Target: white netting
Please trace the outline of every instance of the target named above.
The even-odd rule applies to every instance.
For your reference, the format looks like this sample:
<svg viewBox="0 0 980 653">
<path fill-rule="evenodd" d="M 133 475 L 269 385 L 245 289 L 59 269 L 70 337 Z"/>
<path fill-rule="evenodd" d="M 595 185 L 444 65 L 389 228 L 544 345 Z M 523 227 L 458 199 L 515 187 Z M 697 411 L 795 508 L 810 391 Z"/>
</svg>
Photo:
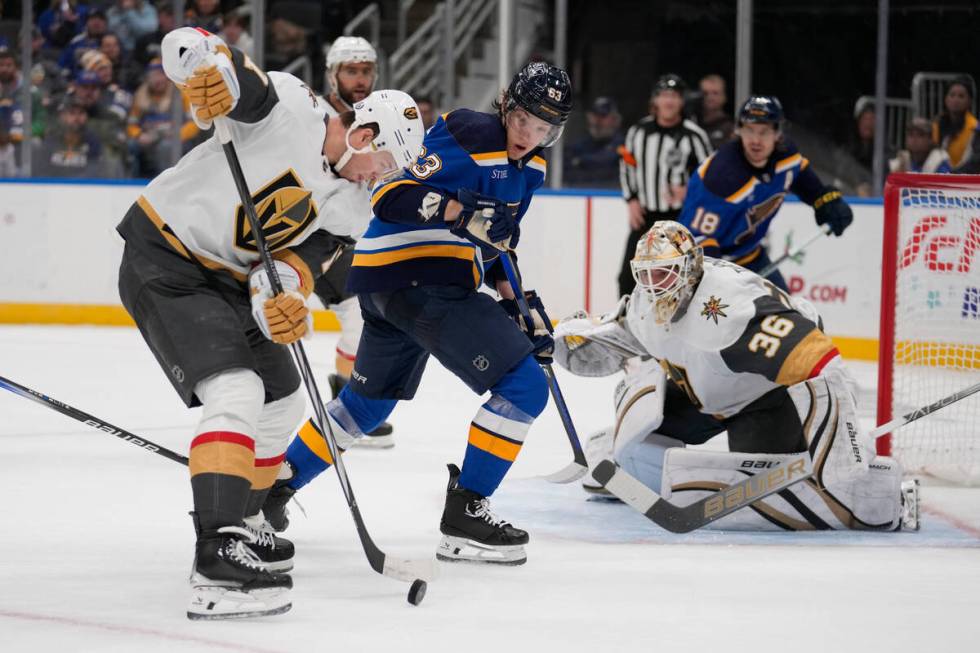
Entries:
<svg viewBox="0 0 980 653">
<path fill-rule="evenodd" d="M 899 416 L 980 381 L 980 190 L 901 188 L 899 208 L 895 308 L 895 349 L 893 358 L 892 415 Z M 975 395 L 896 431 L 893 435 L 893 453 L 909 471 L 921 471 L 959 483 L 980 484 L 980 397 Z"/>
</svg>

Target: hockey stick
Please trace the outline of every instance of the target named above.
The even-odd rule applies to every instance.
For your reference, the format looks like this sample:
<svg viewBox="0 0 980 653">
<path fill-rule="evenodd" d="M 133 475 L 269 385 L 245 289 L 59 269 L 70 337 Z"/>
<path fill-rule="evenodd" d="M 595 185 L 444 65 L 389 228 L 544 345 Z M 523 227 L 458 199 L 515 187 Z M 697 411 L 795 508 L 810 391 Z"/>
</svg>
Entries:
<svg viewBox="0 0 980 653">
<path fill-rule="evenodd" d="M 588 470 L 586 459 L 578 436 L 556 378 L 551 364 L 546 363 L 541 365 L 546 377 L 553 400 L 560 416 L 573 451 L 573 461 L 562 469 L 543 477 L 550 482 L 562 484 L 572 482 L 582 477 Z M 522 287 L 518 278 L 509 252 L 501 252 L 500 258 L 523 318 L 530 324 L 534 324 L 530 314 L 530 310 Z"/>
<path fill-rule="evenodd" d="M 601 461 L 592 472 L 592 476 L 615 496 L 666 530 L 676 533 L 686 533 L 702 527 L 722 517 L 812 476 L 812 463 L 808 452 L 803 452 L 778 467 L 722 489 L 686 507 L 679 507 L 669 503 L 661 496 L 608 459 Z M 868 434 L 871 439 L 879 438 L 895 429 L 915 421 L 980 391 L 980 382 L 879 426 Z"/>
<path fill-rule="evenodd" d="M 188 465 L 188 458 L 153 442 L 145 438 L 139 437 L 127 431 L 87 413 L 13 381 L 4 377 L 0 376 L 0 386 L 17 395 L 45 406 L 103 432 L 108 433 L 148 451 L 159 455 L 184 465 Z"/>
<path fill-rule="evenodd" d="M 821 238 L 830 234 L 831 230 L 830 225 L 824 225 L 806 241 L 794 249 L 787 252 L 765 267 L 758 273 L 761 277 L 766 278 L 770 275 L 783 263 L 788 259 L 794 258 L 798 256 L 808 247 L 813 243 Z"/>
<path fill-rule="evenodd" d="M 427 581 L 436 578 L 436 562 L 428 560 L 393 559 L 378 548 L 370 536 L 360 512 L 343 460 L 341 456 L 302 342 L 297 340 L 290 348 L 313 406 L 321 434 L 333 459 L 336 473 L 355 523 L 362 546 L 372 568 L 378 573 L 407 582 L 413 582 L 419 579 Z M 215 122 L 216 133 L 223 149 L 253 235 L 257 251 L 269 277 L 273 293 L 278 294 L 284 291 L 267 243 L 233 143 L 230 129 L 225 118 L 217 118 Z"/>
</svg>

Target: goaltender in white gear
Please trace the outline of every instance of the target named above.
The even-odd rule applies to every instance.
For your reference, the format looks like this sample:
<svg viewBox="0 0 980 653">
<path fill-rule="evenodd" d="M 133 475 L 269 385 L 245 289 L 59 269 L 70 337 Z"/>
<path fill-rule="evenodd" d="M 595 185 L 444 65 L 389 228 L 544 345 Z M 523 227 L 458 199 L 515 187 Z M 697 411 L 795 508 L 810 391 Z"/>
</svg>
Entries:
<svg viewBox="0 0 980 653">
<path fill-rule="evenodd" d="M 874 444 L 859 427 L 852 382 L 813 305 L 799 298 L 791 297 L 751 271 L 724 261 L 706 258 L 685 227 L 675 222 L 660 222 L 642 237 L 631 265 L 638 286 L 611 313 L 599 319 L 580 314 L 563 321 L 556 330 L 555 360 L 572 372 L 584 376 L 603 376 L 627 369 L 616 393 L 616 423 L 591 437 L 585 449 L 592 465 L 607 457 L 675 505 L 687 505 L 759 471 L 773 467 L 787 454 L 808 451 L 813 461 L 814 476 L 710 524 L 714 529 L 815 530 L 837 529 L 894 530 L 902 524 L 906 493 L 909 504 L 918 500 L 912 489 L 903 494 L 901 466 L 892 458 L 876 456 Z M 727 433 L 730 452 L 684 448 Z"/>
</svg>

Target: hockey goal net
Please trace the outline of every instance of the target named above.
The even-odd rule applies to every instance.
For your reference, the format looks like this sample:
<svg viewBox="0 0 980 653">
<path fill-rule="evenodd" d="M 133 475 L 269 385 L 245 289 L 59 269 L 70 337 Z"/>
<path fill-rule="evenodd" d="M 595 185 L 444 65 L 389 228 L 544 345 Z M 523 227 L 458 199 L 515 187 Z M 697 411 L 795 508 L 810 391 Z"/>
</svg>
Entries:
<svg viewBox="0 0 980 653">
<path fill-rule="evenodd" d="M 878 400 L 877 420 L 880 424 L 980 381 L 980 176 L 952 175 L 892 174 L 885 187 Z M 980 401 L 975 395 L 945 408 L 935 414 L 915 422 L 878 441 L 879 453 L 897 457 L 909 473 L 925 473 L 958 484 L 980 485 Z"/>
</svg>

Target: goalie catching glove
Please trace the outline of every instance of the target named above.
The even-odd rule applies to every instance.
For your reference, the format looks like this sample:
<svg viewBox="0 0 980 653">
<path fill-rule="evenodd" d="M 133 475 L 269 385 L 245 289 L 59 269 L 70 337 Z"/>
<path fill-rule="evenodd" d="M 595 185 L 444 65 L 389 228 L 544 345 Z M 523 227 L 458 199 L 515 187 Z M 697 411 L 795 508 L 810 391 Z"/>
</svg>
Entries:
<svg viewBox="0 0 980 653">
<path fill-rule="evenodd" d="M 553 328 L 544 308 L 543 303 L 534 290 L 524 292 L 530 311 L 530 323 L 521 313 L 520 308 L 516 299 L 500 299 L 499 303 L 509 315 L 515 321 L 531 342 L 535 359 L 542 365 L 551 363 L 554 350 L 554 341 L 552 337 Z"/>
<path fill-rule="evenodd" d="M 284 291 L 274 296 L 268 273 L 264 266 L 257 267 L 249 274 L 249 282 L 253 317 L 265 337 L 279 344 L 291 344 L 311 333 L 313 328 L 312 314 L 306 304 L 306 298 L 310 292 L 303 289 L 300 274 L 290 265 L 277 259 L 274 263 Z"/>
</svg>

